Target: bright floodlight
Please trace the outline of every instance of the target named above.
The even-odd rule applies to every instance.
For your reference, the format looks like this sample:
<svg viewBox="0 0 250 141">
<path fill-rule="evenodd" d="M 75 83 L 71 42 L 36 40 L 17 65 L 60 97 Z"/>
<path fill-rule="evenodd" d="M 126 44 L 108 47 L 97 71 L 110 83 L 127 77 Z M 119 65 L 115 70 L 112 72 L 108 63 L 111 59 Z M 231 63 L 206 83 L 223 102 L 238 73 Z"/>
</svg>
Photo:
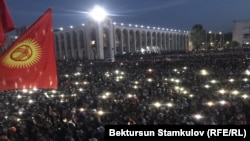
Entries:
<svg viewBox="0 0 250 141">
<path fill-rule="evenodd" d="M 90 12 L 90 16 L 97 21 L 102 21 L 104 18 L 105 20 L 105 18 L 107 15 L 106 11 L 101 7 L 99 6 L 95 6 L 93 10 Z"/>
</svg>

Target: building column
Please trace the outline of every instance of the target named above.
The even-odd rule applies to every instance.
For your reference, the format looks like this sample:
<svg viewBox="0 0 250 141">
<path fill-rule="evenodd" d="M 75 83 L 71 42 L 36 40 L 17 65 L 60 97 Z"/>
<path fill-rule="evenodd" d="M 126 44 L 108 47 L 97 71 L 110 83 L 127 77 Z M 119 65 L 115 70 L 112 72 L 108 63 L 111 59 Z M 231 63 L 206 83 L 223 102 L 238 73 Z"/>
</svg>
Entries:
<svg viewBox="0 0 250 141">
<path fill-rule="evenodd" d="M 129 40 L 130 38 L 129 30 L 128 32 L 127 35 L 127 44 L 128 52 L 130 53 L 131 52 L 131 48 Z"/>
<path fill-rule="evenodd" d="M 124 44 L 123 41 L 124 43 L 123 38 L 123 33 L 121 29 L 121 39 L 120 40 L 121 52 L 123 55 L 124 47 L 123 49 Z"/>
<path fill-rule="evenodd" d="M 115 25 L 111 24 L 113 25 L 109 28 L 109 45 L 110 57 L 112 61 L 115 61 L 115 43 L 114 38 L 115 40 L 114 35 L 114 30 L 113 26 Z"/>
<path fill-rule="evenodd" d="M 96 31 L 97 31 L 96 36 L 97 34 L 97 42 L 96 40 L 97 48 L 96 46 L 97 52 L 95 53 L 97 53 L 96 57 L 98 57 L 95 59 L 104 59 L 104 55 L 103 44 L 103 29 L 100 23 L 98 23 L 97 27 L 98 25 L 98 27 Z"/>
</svg>

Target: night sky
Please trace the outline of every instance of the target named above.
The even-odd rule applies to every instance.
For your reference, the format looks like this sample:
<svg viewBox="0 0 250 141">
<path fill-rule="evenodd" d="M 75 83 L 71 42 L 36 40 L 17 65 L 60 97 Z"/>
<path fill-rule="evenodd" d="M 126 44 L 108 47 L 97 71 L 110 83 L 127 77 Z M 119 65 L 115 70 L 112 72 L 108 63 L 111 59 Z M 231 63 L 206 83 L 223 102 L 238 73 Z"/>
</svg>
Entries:
<svg viewBox="0 0 250 141">
<path fill-rule="evenodd" d="M 44 12 L 50 7 L 53 9 L 53 19 L 54 27 L 57 28 L 61 27 L 78 26 L 85 22 L 89 17 L 87 13 L 97 4 L 105 8 L 115 23 L 134 24 L 146 26 L 157 27 L 181 30 L 191 30 L 195 24 L 201 24 L 205 30 L 210 30 L 214 32 L 232 32 L 233 20 L 250 20 L 250 0 L 6 0 L 11 14 L 15 23 L 16 27 L 32 24 Z"/>
</svg>

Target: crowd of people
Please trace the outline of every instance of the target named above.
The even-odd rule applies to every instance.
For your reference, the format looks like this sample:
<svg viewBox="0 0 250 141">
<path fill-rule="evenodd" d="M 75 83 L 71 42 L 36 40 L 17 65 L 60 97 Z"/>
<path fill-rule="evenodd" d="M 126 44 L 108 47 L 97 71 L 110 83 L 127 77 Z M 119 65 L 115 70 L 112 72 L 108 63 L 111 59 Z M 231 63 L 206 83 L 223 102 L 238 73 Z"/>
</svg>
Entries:
<svg viewBox="0 0 250 141">
<path fill-rule="evenodd" d="M 2 138 L 7 138 L 11 141 L 103 141 L 104 137 L 105 125 L 205 125 L 243 125 L 250 124 L 250 105 L 249 94 L 250 88 L 249 84 L 250 78 L 250 61 L 249 54 L 241 52 L 231 53 L 208 53 L 196 54 L 190 53 L 174 55 L 163 54 L 131 55 L 126 55 L 118 57 L 114 62 L 65 60 L 57 61 L 58 79 L 59 79 L 58 90 L 44 90 L 39 89 L 27 90 L 2 91 L 0 95 L 1 118 L 0 133 Z"/>
</svg>

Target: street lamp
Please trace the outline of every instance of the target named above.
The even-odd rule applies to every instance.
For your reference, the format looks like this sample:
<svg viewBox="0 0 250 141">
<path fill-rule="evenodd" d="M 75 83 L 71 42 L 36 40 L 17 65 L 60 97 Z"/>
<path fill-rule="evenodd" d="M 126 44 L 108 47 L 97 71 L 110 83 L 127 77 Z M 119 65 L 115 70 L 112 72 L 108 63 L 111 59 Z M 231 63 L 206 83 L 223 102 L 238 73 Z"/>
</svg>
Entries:
<svg viewBox="0 0 250 141">
<path fill-rule="evenodd" d="M 94 56 L 94 60 L 96 60 L 96 55 L 97 51 L 96 46 L 96 42 L 97 41 L 93 40 L 92 39 L 91 44 L 93 50 Z"/>
<path fill-rule="evenodd" d="M 102 34 L 103 30 L 101 26 L 102 22 L 106 17 L 107 16 L 107 12 L 100 6 L 99 5 L 95 5 L 92 10 L 88 13 L 90 17 L 94 20 L 95 20 L 97 26 L 96 30 L 92 30 L 91 33 L 90 45 L 93 52 L 94 57 L 94 61 L 95 60 L 101 57 L 102 56 L 101 51 L 102 53 L 101 49 L 101 46 L 103 46 L 103 42 L 102 44 L 103 39 Z"/>
<path fill-rule="evenodd" d="M 210 34 L 210 44 L 212 41 L 212 31 L 207 32 Z"/>
<path fill-rule="evenodd" d="M 223 47 L 224 43 L 224 33 L 220 32 L 219 31 L 220 39 L 220 47 Z"/>
<path fill-rule="evenodd" d="M 209 34 L 213 33 L 211 32 L 213 31 L 209 31 L 207 32 L 206 31 L 206 47 L 207 51 L 209 46 L 208 45 L 208 37 L 207 33 Z M 210 36 L 209 39 L 210 39 L 209 44 L 211 43 L 211 37 L 213 36 Z"/>
</svg>

